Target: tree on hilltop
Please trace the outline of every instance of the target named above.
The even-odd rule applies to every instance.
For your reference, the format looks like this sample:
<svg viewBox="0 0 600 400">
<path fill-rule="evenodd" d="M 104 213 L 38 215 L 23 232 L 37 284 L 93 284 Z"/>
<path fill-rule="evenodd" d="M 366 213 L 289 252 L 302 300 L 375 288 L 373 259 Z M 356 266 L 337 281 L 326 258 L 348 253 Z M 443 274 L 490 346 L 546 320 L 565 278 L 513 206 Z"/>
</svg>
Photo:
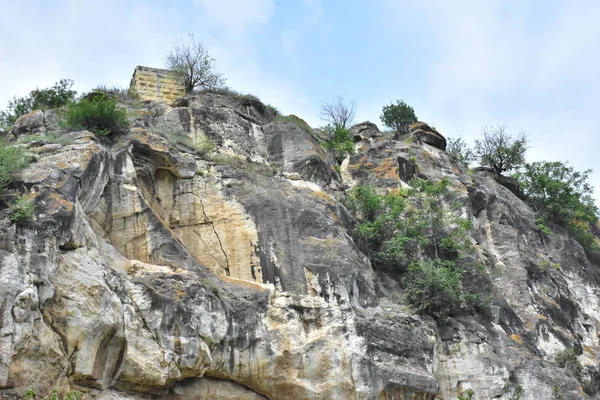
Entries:
<svg viewBox="0 0 600 400">
<path fill-rule="evenodd" d="M 189 34 L 187 43 L 180 39 L 180 40 L 168 54 L 166 60 L 167 67 L 171 72 L 174 78 L 178 81 L 185 87 L 186 93 L 189 93 L 196 89 L 200 89 L 205 88 L 212 89 L 220 87 L 224 85 L 226 80 L 223 78 L 221 73 L 216 70 L 215 61 L 209 54 L 201 42 L 195 41 L 193 34 Z"/>
<path fill-rule="evenodd" d="M 521 133 L 515 137 L 507 131 L 506 126 L 499 125 L 496 127 L 485 127 L 483 130 L 483 138 L 476 140 L 474 147 L 474 153 L 481 166 L 490 167 L 499 175 L 505 172 L 517 169 L 525 163 L 525 153 L 528 147 L 528 139 L 526 133 Z"/>
</svg>

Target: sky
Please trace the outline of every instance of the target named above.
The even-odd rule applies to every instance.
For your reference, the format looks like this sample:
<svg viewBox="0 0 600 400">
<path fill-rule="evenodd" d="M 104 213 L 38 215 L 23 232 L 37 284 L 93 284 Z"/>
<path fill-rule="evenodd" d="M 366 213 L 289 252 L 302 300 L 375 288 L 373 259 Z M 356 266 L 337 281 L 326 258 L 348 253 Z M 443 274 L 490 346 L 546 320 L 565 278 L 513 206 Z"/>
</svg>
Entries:
<svg viewBox="0 0 600 400">
<path fill-rule="evenodd" d="M 128 87 L 135 66 L 164 67 L 166 54 L 178 40 L 191 33 L 207 48 L 232 89 L 253 94 L 287 114 L 296 114 L 315 126 L 320 126 L 319 103 L 338 95 L 357 104 L 357 122 L 369 120 L 384 128 L 379 118 L 383 106 L 399 99 L 413 106 L 419 119 L 433 126 L 446 137 L 463 137 L 468 143 L 479 137 L 484 126 L 506 125 L 513 133 L 527 132 L 530 142 L 527 160 L 569 161 L 577 170 L 594 169 L 590 181 L 596 188 L 596 200 L 600 200 L 600 131 L 598 125 L 600 101 L 600 1 L 594 0 L 326 0 L 84 0 L 0 0 L 0 110 L 14 96 L 24 96 L 37 87 L 48 87 L 62 78 L 71 78 L 80 93 L 101 85 Z"/>
</svg>

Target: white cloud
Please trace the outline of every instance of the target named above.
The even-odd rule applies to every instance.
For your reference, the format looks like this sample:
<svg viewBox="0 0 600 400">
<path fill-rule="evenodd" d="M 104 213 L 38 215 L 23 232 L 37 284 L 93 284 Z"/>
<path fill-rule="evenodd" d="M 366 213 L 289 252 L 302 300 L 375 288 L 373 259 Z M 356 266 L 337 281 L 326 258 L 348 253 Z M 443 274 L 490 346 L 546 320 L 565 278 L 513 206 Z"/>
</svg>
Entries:
<svg viewBox="0 0 600 400">
<path fill-rule="evenodd" d="M 505 123 L 514 131 L 527 130 L 534 148 L 529 151 L 529 160 L 541 159 L 569 161 L 579 170 L 590 168 L 597 169 L 591 179 L 597 189 L 596 199 L 600 200 L 600 164 L 592 150 L 600 147 L 596 111 L 600 105 L 599 91 L 600 87 L 600 55 L 597 51 L 597 44 L 600 40 L 600 3 L 582 0 L 553 2 L 551 6 L 535 9 L 527 2 L 499 2 L 471 0 L 460 0 L 449 2 L 442 0 L 416 1 L 401 1 L 386 0 L 390 19 L 399 18 L 410 8 L 418 14 L 410 17 L 423 19 L 423 31 L 433 35 L 435 43 L 427 43 L 435 48 L 437 57 L 427 81 L 425 103 L 418 108 L 420 114 L 431 116 L 434 124 L 449 136 L 463 135 L 471 140 L 478 136 L 483 125 Z"/>
</svg>

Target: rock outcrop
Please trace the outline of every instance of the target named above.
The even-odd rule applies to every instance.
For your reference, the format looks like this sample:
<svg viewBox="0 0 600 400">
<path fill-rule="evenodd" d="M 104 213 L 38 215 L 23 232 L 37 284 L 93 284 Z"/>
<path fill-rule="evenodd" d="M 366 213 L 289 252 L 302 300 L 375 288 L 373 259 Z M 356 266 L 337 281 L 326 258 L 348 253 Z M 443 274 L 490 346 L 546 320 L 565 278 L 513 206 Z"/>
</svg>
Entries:
<svg viewBox="0 0 600 400">
<path fill-rule="evenodd" d="M 580 382 L 552 362 L 557 350 L 575 347 L 588 375 L 598 379 L 600 348 L 600 267 L 589 260 L 580 245 L 558 226 L 549 238 L 538 232 L 531 208 L 487 172 L 466 173 L 445 151 L 445 138 L 422 123 L 397 140 L 380 137 L 372 125 L 355 128 L 362 141 L 359 152 L 343 163 L 340 178 L 333 160 L 306 131 L 289 122 L 274 122 L 274 114 L 260 102 L 217 94 L 205 94 L 180 100 L 173 107 L 152 103 L 142 106 L 128 134 L 101 142 L 87 131 L 64 134 L 60 145 L 42 140 L 27 144 L 38 160 L 18 175 L 11 189 L 26 191 L 36 200 L 35 220 L 19 225 L 10 222 L 8 209 L 0 210 L 0 387 L 5 396 L 21 396 L 28 388 L 45 395 L 53 388 L 79 390 L 89 399 L 453 399 L 470 387 L 479 399 L 509 399 L 509 388 L 523 386 L 523 399 L 550 399 L 555 384 L 565 399 L 585 398 Z M 390 192 L 408 184 L 413 176 L 431 179 L 448 177 L 461 202 L 464 215 L 472 221 L 477 260 L 485 270 L 479 288 L 493 298 L 490 312 L 438 320 L 413 313 L 403 300 L 398 276 L 375 270 L 350 237 L 353 220 L 339 200 L 345 187 L 368 182 Z M 217 144 L 214 152 L 205 156 L 168 140 L 174 134 L 191 138 L 201 134 Z M 43 121 L 28 134 L 57 130 Z M 550 261 L 559 268 L 543 268 Z"/>
</svg>

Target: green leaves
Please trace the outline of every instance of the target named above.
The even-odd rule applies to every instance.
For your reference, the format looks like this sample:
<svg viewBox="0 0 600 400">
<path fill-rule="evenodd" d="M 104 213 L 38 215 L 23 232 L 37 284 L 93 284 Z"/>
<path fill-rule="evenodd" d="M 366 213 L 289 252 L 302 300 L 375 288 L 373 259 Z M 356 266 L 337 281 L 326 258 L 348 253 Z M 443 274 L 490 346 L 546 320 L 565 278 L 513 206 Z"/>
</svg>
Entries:
<svg viewBox="0 0 600 400">
<path fill-rule="evenodd" d="M 395 104 L 391 103 L 391 104 L 383 107 L 380 119 L 385 125 L 391 128 L 403 133 L 408 131 L 408 126 L 413 123 L 417 123 L 417 118 L 415 114 L 414 109 L 402 100 L 397 100 Z"/>
<path fill-rule="evenodd" d="M 328 125 L 322 128 L 325 138 L 323 145 L 324 148 L 332 153 L 339 165 L 345 159 L 348 154 L 354 154 L 354 141 L 351 133 L 344 127 L 337 125 Z"/>
<path fill-rule="evenodd" d="M 0 196 L 2 196 L 11 180 L 11 174 L 12 174 L 27 166 L 31 160 L 23 148 L 7 145 L 0 140 Z"/>
<path fill-rule="evenodd" d="M 49 88 L 43 89 L 37 88 L 30 92 L 29 96 L 20 98 L 15 97 L 10 101 L 6 111 L 0 112 L 0 122 L 6 125 L 12 125 L 19 117 L 37 109 L 44 110 L 52 109 L 62 107 L 75 98 L 76 92 L 71 89 L 73 85 L 73 81 L 68 79 L 62 79 Z"/>
<path fill-rule="evenodd" d="M 94 93 L 95 95 L 90 98 L 84 98 L 78 101 L 69 104 L 66 115 L 66 125 L 72 129 L 86 129 L 98 135 L 105 135 L 121 133 L 125 132 L 129 127 L 126 111 L 117 108 L 116 101 L 105 94 L 101 93 Z"/>
<path fill-rule="evenodd" d="M 553 162 L 541 161 L 526 164 L 520 172 L 514 175 L 519 182 L 523 191 L 528 197 L 528 201 L 538 214 L 536 221 L 537 226 L 545 233 L 550 230 L 542 223 L 546 220 L 557 223 L 567 228 L 570 232 L 588 252 L 600 252 L 600 245 L 591 232 L 591 227 L 598 223 L 599 211 L 592 197 L 594 191 L 588 181 L 591 170 L 580 172 L 562 162 Z"/>
</svg>

